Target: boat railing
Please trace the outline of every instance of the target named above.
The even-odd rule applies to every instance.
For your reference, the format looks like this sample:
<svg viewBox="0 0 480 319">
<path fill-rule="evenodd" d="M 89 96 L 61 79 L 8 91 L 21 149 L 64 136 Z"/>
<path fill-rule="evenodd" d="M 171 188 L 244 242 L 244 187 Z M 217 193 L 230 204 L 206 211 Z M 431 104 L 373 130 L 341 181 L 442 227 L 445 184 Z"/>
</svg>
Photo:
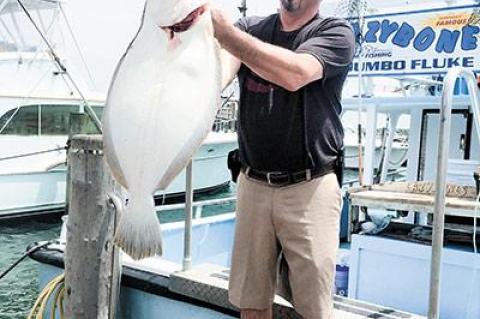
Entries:
<svg viewBox="0 0 480 319">
<path fill-rule="evenodd" d="M 191 249 L 192 245 L 191 238 L 193 219 L 198 219 L 203 217 L 203 208 L 208 206 L 232 204 L 236 202 L 236 197 L 234 196 L 225 198 L 208 200 L 193 202 L 193 188 L 192 184 L 193 176 L 193 171 L 192 162 L 190 162 L 186 169 L 186 198 L 185 203 L 158 206 L 157 211 L 159 212 L 184 209 L 185 211 L 184 247 L 184 252 L 183 269 L 188 271 L 191 267 Z M 405 172 L 405 168 L 401 168 L 396 170 L 395 170 L 388 173 L 389 176 L 395 176 Z M 358 180 L 348 180 L 343 183 L 343 186 L 352 186 L 358 183 Z"/>
<path fill-rule="evenodd" d="M 445 205 L 446 201 L 446 180 L 450 141 L 450 136 L 454 89 L 457 79 L 462 78 L 466 81 L 471 102 L 470 106 L 473 113 L 476 131 L 480 139 L 480 100 L 479 91 L 476 78 L 473 72 L 459 67 L 450 69 L 445 78 L 443 84 L 443 93 L 441 102 L 438 153 L 436 184 L 433 233 L 432 238 L 432 251 L 430 281 L 430 289 L 428 319 L 439 319 L 442 254 L 444 238 Z"/>
<path fill-rule="evenodd" d="M 231 100 L 230 96 L 222 105 L 217 113 L 212 129 L 215 132 L 235 132 L 236 130 L 238 103 L 238 101 Z"/>
<path fill-rule="evenodd" d="M 232 204 L 236 202 L 236 197 L 234 196 L 225 198 L 208 200 L 193 202 L 193 188 L 192 184 L 193 176 L 193 171 L 192 162 L 190 162 L 186 169 L 186 198 L 185 203 L 158 206 L 157 211 L 159 212 L 184 209 L 185 211 L 184 245 L 184 251 L 183 270 L 189 270 L 192 264 L 191 255 L 192 240 L 191 239 L 193 220 L 198 219 L 203 217 L 203 208 L 208 206 Z M 403 168 L 389 172 L 389 175 L 394 176 L 402 173 L 406 170 Z M 348 185 L 352 186 L 359 182 L 357 180 L 350 180 L 343 183 L 344 186 Z"/>
<path fill-rule="evenodd" d="M 53 162 L 45 167 L 45 172 L 55 171 L 58 169 L 63 171 L 66 164 L 66 157 L 65 159 L 61 159 Z"/>
<path fill-rule="evenodd" d="M 193 213 L 192 215 L 193 219 L 199 219 L 203 217 L 204 208 L 213 206 L 228 205 L 236 203 L 236 196 L 231 196 L 233 197 L 229 197 L 209 200 L 197 201 L 192 203 L 193 209 Z M 157 212 L 161 212 L 177 210 L 183 210 L 187 207 L 185 203 L 180 203 L 178 204 L 161 205 L 156 207 Z"/>
<path fill-rule="evenodd" d="M 404 174 L 408 171 L 406 167 L 403 167 L 390 171 L 386 173 L 387 177 L 392 177 L 392 181 L 403 181 L 405 177 L 404 178 Z M 358 179 L 351 179 L 347 180 L 342 183 L 343 187 L 348 189 L 348 188 L 356 186 L 360 184 L 360 180 Z M 395 176 L 399 176 L 399 175 L 403 177 L 400 179 L 396 179 Z"/>
</svg>

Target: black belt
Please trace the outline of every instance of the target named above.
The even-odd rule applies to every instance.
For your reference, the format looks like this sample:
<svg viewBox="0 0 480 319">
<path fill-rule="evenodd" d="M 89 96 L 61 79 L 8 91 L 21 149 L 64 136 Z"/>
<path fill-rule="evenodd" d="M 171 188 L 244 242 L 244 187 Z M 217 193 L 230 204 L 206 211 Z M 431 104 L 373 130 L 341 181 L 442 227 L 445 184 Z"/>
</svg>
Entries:
<svg viewBox="0 0 480 319">
<path fill-rule="evenodd" d="M 291 172 L 285 171 L 277 171 L 269 172 L 257 170 L 249 167 L 243 167 L 242 170 L 247 177 L 260 181 L 264 182 L 270 186 L 277 187 L 282 187 L 306 181 L 309 181 L 313 179 L 327 174 L 334 171 L 334 166 L 330 167 L 323 167 L 320 169 L 309 169 Z"/>
</svg>

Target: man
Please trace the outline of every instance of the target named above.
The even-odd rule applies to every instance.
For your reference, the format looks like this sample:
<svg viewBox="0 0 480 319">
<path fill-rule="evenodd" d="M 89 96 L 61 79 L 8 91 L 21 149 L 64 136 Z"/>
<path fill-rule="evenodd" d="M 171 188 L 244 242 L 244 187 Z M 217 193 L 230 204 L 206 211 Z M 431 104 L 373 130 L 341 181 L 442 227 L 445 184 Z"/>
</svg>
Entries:
<svg viewBox="0 0 480 319">
<path fill-rule="evenodd" d="M 241 20 L 233 25 L 220 10 L 212 8 L 212 18 L 216 36 L 223 49 L 224 84 L 228 82 L 238 73 L 241 88 L 239 126 L 238 130 L 240 155 L 243 168 L 238 183 L 237 221 L 230 279 L 229 296 L 231 302 L 241 309 L 241 318 L 272 318 L 271 309 L 277 281 L 276 274 L 280 252 L 285 256 L 294 308 L 303 318 L 333 319 L 332 294 L 341 202 L 341 193 L 335 172 L 343 144 L 343 131 L 339 116 L 341 109 L 340 101 L 342 89 L 354 52 L 354 35 L 346 21 L 320 17 L 318 13 L 321 0 L 281 0 L 279 13 L 265 18 L 253 17 Z"/>
</svg>

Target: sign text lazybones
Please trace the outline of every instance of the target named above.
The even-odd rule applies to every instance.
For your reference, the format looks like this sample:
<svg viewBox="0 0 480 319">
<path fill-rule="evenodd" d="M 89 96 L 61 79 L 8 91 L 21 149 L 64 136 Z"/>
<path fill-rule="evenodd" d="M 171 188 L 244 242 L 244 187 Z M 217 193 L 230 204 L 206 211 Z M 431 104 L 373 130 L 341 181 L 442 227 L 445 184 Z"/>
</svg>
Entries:
<svg viewBox="0 0 480 319">
<path fill-rule="evenodd" d="M 460 30 L 456 30 L 442 29 L 438 31 L 429 26 L 417 31 L 415 27 L 404 21 L 400 26 L 397 22 L 393 22 L 387 19 L 381 21 L 371 21 L 367 23 L 367 29 L 364 35 L 364 41 L 366 44 L 371 43 L 387 43 L 388 40 L 394 45 L 401 48 L 408 48 L 411 44 L 416 51 L 423 52 L 432 47 L 433 47 L 437 53 L 453 53 L 459 45 L 463 51 L 469 51 L 478 49 L 478 40 L 477 36 L 480 32 L 480 27 L 475 25 L 466 25 Z M 357 33 L 359 29 L 358 23 L 353 25 Z"/>
<path fill-rule="evenodd" d="M 350 67 L 350 75 L 355 76 L 361 72 L 366 76 L 377 75 L 428 74 L 436 74 L 446 72 L 449 68 L 457 66 L 480 71 L 480 25 L 471 17 L 479 17 L 475 6 L 463 6 L 380 15 L 365 17 L 365 25 L 362 31 L 362 39 L 361 50 L 357 50 L 354 61 Z M 360 31 L 358 20 L 350 20 L 358 37 Z"/>
</svg>

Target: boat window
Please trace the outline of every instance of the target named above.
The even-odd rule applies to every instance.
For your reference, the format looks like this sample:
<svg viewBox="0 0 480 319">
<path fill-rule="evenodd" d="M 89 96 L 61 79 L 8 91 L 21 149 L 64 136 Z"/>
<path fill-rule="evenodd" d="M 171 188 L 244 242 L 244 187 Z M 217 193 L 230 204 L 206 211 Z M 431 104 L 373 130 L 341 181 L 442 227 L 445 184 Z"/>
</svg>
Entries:
<svg viewBox="0 0 480 319">
<path fill-rule="evenodd" d="M 93 122 L 89 117 L 88 119 L 88 123 L 83 133 L 88 134 L 98 134 L 100 133 Z M 92 108 L 95 114 L 96 114 L 100 121 L 102 120 L 103 108 L 102 106 L 93 106 L 92 104 Z"/>
<path fill-rule="evenodd" d="M 38 105 L 21 106 L 17 112 L 17 108 L 10 110 L 6 113 L 0 118 L 0 129 L 6 124 L 6 126 L 0 134 L 5 135 L 38 135 Z M 10 122 L 7 121 L 11 118 Z"/>
<path fill-rule="evenodd" d="M 78 112 L 78 106 L 74 105 L 41 105 L 41 135 L 68 135 L 69 131 L 70 123 L 70 113 Z M 99 133 L 92 121 L 89 119 L 84 131 L 81 133 L 90 134 L 94 134 Z M 99 118 L 101 118 L 103 107 L 99 106 L 92 106 L 92 107 Z"/>
<path fill-rule="evenodd" d="M 0 117 L 0 131 L 14 114 L 15 110 L 15 109 L 12 109 L 5 113 L 4 115 Z"/>
</svg>

